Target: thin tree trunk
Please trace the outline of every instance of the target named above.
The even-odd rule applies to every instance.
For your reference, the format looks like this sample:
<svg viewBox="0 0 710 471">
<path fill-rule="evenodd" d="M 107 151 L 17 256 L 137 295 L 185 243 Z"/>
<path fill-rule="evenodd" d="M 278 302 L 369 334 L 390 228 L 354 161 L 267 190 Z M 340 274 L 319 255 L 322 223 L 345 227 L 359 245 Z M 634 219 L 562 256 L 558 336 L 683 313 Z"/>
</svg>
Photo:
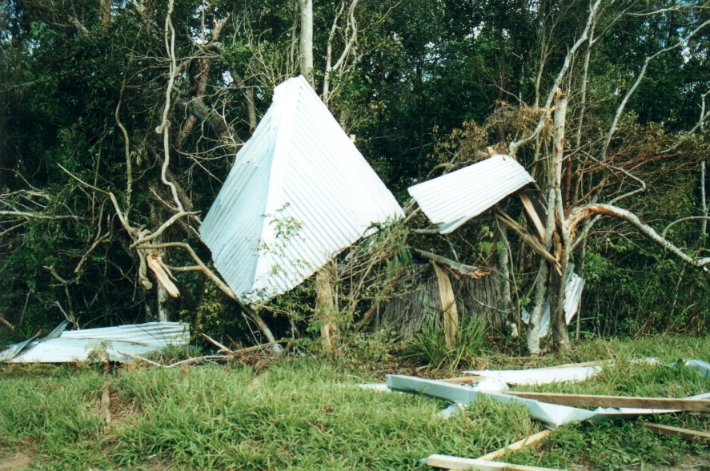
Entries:
<svg viewBox="0 0 710 471">
<path fill-rule="evenodd" d="M 511 321 L 510 317 L 512 312 L 511 277 L 509 254 L 510 245 L 507 236 L 507 230 L 503 224 L 496 224 L 499 234 L 499 238 L 501 245 L 499 248 L 498 253 L 500 271 L 502 279 L 502 286 L 503 304 L 502 308 L 508 318 L 504 321 Z"/>
<path fill-rule="evenodd" d="M 248 86 L 240 74 L 229 68 L 229 73 L 234 81 L 242 90 L 245 96 L 248 114 L 249 129 L 252 134 L 257 125 L 257 116 L 256 111 L 254 91 L 253 87 Z"/>
<path fill-rule="evenodd" d="M 110 24 L 111 18 L 111 0 L 100 0 L 100 4 L 102 16 L 101 21 L 102 27 L 106 27 Z"/>
<path fill-rule="evenodd" d="M 300 12 L 300 21 L 299 54 L 300 72 L 308 81 L 314 87 L 313 66 L 313 0 L 299 0 Z"/>
<path fill-rule="evenodd" d="M 702 245 L 707 237 L 707 227 L 708 207 L 706 197 L 706 186 L 705 182 L 706 178 L 706 163 L 704 160 L 701 164 L 700 186 L 701 192 L 701 205 L 702 215 L 706 218 L 702 220 L 700 237 L 699 240 L 700 245 Z"/>
<path fill-rule="evenodd" d="M 554 207 L 555 217 L 558 223 L 561 236 L 560 252 L 557 257 L 560 261 L 561 275 L 552 271 L 554 302 L 551 302 L 551 323 L 553 334 L 553 342 L 558 349 L 565 350 L 569 348 L 569 338 L 564 309 L 565 299 L 565 280 L 570 254 L 570 247 L 569 234 L 565 226 L 564 208 L 561 187 L 565 140 L 564 142 L 567 104 L 567 97 L 561 91 L 558 96 L 554 117 L 553 170 L 552 188 L 555 194 L 555 203 Z"/>
<path fill-rule="evenodd" d="M 549 268 L 548 263 L 545 259 L 541 259 L 535 283 L 534 307 L 529 330 L 528 329 L 527 343 L 530 354 L 537 355 L 540 353 L 540 327 L 547 293 Z M 552 246 L 555 218 L 554 206 L 555 202 L 555 193 L 553 188 L 550 188 L 548 193 L 546 230 L 544 244 L 548 252 Z"/>
<path fill-rule="evenodd" d="M 336 309 L 334 293 L 334 281 L 336 269 L 335 262 L 330 260 L 316 275 L 315 283 L 316 297 L 316 307 L 317 319 L 321 324 L 320 328 L 323 347 L 335 357 L 338 329 L 335 320 Z"/>
</svg>

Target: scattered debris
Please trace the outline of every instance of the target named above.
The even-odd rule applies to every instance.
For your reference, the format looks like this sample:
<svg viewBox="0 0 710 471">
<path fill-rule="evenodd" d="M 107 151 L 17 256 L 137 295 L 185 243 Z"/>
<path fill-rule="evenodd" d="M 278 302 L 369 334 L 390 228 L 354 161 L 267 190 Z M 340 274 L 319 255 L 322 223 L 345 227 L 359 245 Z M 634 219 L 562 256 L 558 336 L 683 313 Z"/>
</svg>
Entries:
<svg viewBox="0 0 710 471">
<path fill-rule="evenodd" d="M 455 378 L 455 381 L 435 380 L 402 375 L 386 375 L 386 385 L 389 390 L 418 393 L 449 401 L 454 403 L 439 413 L 443 416 L 449 417 L 458 413 L 480 397 L 486 397 L 498 402 L 523 405 L 532 417 L 554 428 L 567 423 L 646 415 L 684 411 L 710 412 L 710 392 L 686 398 L 660 398 L 544 393 L 510 392 L 506 383 L 517 384 L 543 384 L 560 381 L 579 381 L 597 373 L 604 361 L 583 364 L 530 370 L 473 371 L 478 376 L 472 376 L 471 385 L 463 384 L 467 378 Z M 689 360 L 682 364 L 704 373 L 705 361 Z M 593 410 L 583 409 L 578 407 L 598 407 Z M 653 363 L 654 359 L 638 360 Z"/>
<path fill-rule="evenodd" d="M 535 434 L 534 434 L 500 449 L 482 456 L 478 459 L 492 461 L 502 457 L 509 453 L 517 451 L 521 449 L 537 445 L 549 438 L 553 434 L 552 430 L 544 430 Z"/>
<path fill-rule="evenodd" d="M 520 385 L 537 385 L 548 384 L 557 382 L 578 381 L 583 381 L 592 377 L 598 374 L 602 371 L 602 366 L 611 362 L 593 362 L 593 364 L 573 364 L 554 367 L 516 370 L 470 370 L 464 371 L 464 373 L 482 377 L 490 378 L 507 384 Z"/>
<path fill-rule="evenodd" d="M 155 322 L 111 327 L 64 331 L 69 322 L 64 321 L 48 335 L 39 339 L 35 337 L 11 346 L 0 354 L 0 361 L 14 363 L 60 363 L 90 360 L 124 362 L 135 356 L 148 354 L 170 345 L 187 345 L 189 340 L 189 324 L 179 322 Z"/>
<path fill-rule="evenodd" d="M 487 461 L 483 459 L 478 459 L 464 458 L 445 455 L 434 454 L 429 456 L 426 460 L 425 464 L 431 467 L 444 469 L 467 470 L 492 471 L 496 470 L 515 471 L 553 471 L 555 468 L 546 468 L 491 461 Z"/>
<path fill-rule="evenodd" d="M 664 425 L 645 422 L 640 422 L 641 425 L 649 429 L 663 434 L 680 436 L 688 440 L 709 444 L 710 446 L 710 433 L 706 432 Z"/>
<path fill-rule="evenodd" d="M 544 403 L 578 407 L 596 407 L 615 408 L 664 409 L 684 411 L 710 412 L 710 400 L 699 398 L 670 398 L 602 395 L 574 394 L 548 393 L 505 391 L 505 394 L 521 398 L 533 399 Z"/>
<path fill-rule="evenodd" d="M 687 367 L 693 368 L 705 377 L 710 377 L 710 363 L 701 360 L 695 359 L 689 359 L 684 362 L 684 365 Z"/>
<path fill-rule="evenodd" d="M 403 212 L 394 197 L 357 149 L 304 78 L 299 76 L 288 80 L 275 88 L 273 102 L 252 136 L 237 154 L 235 164 L 199 230 L 202 239 L 211 250 L 215 266 L 238 297 L 246 304 L 263 303 L 293 288 L 324 266 L 332 257 L 364 236 L 372 233 L 378 224 L 403 217 Z"/>
<path fill-rule="evenodd" d="M 430 180 L 409 187 L 408 191 L 432 223 L 438 225 L 438 232 L 442 234 L 451 233 L 471 219 L 494 205 L 507 196 L 534 181 L 531 175 L 516 161 L 508 156 L 499 154 L 474 164 Z"/>
</svg>

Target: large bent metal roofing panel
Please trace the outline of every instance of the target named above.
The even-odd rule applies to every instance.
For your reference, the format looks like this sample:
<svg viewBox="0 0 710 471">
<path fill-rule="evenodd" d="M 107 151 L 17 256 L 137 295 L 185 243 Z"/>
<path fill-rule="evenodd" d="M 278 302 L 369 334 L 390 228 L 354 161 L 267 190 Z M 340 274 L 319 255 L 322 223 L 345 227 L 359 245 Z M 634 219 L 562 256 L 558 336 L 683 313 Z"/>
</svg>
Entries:
<svg viewBox="0 0 710 471">
<path fill-rule="evenodd" d="M 200 228 L 201 238 L 211 250 L 215 266 L 239 299 L 248 304 L 262 303 L 295 287 L 322 267 L 334 256 L 371 231 L 375 226 L 403 216 L 403 212 L 395 199 L 303 77 L 288 79 L 275 89 L 273 102 L 251 138 L 237 154 L 235 164 Z"/>
<path fill-rule="evenodd" d="M 438 225 L 439 232 L 443 234 L 450 233 L 471 219 L 497 203 L 508 195 L 534 181 L 532 177 L 518 162 L 506 155 L 495 155 L 485 160 L 433 179 L 409 187 L 408 192 L 417 202 L 431 222 Z"/>
<path fill-rule="evenodd" d="M 110 361 L 132 361 L 131 355 L 142 355 L 159 350 L 169 345 L 187 345 L 189 338 L 189 325 L 181 322 L 152 322 L 148 323 L 68 331 L 62 331 L 66 324 L 62 324 L 49 335 L 40 339 L 15 345 L 0 353 L 0 361 L 15 363 L 60 363 L 90 360 L 92 353 L 97 353 L 97 358 L 103 360 L 107 354 Z"/>
</svg>

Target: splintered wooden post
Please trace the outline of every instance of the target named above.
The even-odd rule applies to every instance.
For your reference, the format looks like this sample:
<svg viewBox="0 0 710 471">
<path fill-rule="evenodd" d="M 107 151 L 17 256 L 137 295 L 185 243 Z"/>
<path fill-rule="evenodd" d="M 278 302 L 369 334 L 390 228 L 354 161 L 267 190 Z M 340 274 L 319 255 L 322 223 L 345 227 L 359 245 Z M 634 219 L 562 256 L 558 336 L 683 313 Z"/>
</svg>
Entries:
<svg viewBox="0 0 710 471">
<path fill-rule="evenodd" d="M 523 191 L 519 195 L 525 211 L 537 230 L 541 240 L 545 240 L 545 227 L 531 200 L 527 194 L 527 193 Z"/>
<path fill-rule="evenodd" d="M 334 286 L 333 279 L 335 275 L 335 263 L 332 261 L 326 264 L 316 275 L 315 283 L 316 297 L 316 310 L 318 319 L 321 323 L 320 331 L 321 331 L 322 342 L 325 349 L 335 355 L 336 347 L 336 340 L 338 331 L 337 326 L 334 321 L 335 310 L 334 291 Z"/>
<path fill-rule="evenodd" d="M 436 262 L 432 262 L 437 277 L 439 292 L 443 314 L 443 321 L 446 347 L 450 350 L 456 348 L 459 342 L 459 317 L 455 297 L 449 276 Z"/>
</svg>

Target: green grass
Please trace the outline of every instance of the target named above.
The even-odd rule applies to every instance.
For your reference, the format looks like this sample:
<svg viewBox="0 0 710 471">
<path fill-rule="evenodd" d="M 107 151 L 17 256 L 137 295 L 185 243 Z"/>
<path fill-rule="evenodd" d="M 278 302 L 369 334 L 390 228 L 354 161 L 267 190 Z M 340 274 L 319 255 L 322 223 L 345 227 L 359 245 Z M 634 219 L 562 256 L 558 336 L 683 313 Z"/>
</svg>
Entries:
<svg viewBox="0 0 710 471">
<path fill-rule="evenodd" d="M 240 365 L 196 367 L 179 370 L 126 366 L 106 375 L 91 367 L 6 367 L 0 374 L 0 460 L 19 452 L 32 455 L 37 469 L 163 469 L 404 469 L 421 468 L 420 459 L 434 453 L 476 457 L 543 429 L 523 409 L 482 401 L 460 415 L 447 420 L 436 415 L 447 403 L 419 396 L 362 390 L 351 385 L 383 379 L 375 364 L 354 366 L 350 361 L 336 364 L 315 358 L 287 359 L 258 367 Z M 710 390 L 710 380 L 688 370 L 648 365 L 631 365 L 628 359 L 654 355 L 665 362 L 690 357 L 710 360 L 710 338 L 663 337 L 637 341 L 585 342 L 563 357 L 527 360 L 491 355 L 470 360 L 471 366 L 534 366 L 580 360 L 616 359 L 619 365 L 586 382 L 551 385 L 536 390 L 596 393 L 681 396 Z M 505 458 L 514 463 L 569 468 L 578 465 L 590 469 L 615 469 L 678 465 L 690 457 L 700 463 L 710 463 L 708 448 L 676 438 L 654 434 L 632 421 L 619 420 L 562 427 L 539 449 L 517 453 Z M 708 414 L 686 413 L 653 417 L 646 420 L 701 430 L 710 429 Z M 111 390 L 111 423 L 106 425 L 100 406 L 101 389 Z M 438 371 L 431 375 L 452 374 Z"/>
</svg>

